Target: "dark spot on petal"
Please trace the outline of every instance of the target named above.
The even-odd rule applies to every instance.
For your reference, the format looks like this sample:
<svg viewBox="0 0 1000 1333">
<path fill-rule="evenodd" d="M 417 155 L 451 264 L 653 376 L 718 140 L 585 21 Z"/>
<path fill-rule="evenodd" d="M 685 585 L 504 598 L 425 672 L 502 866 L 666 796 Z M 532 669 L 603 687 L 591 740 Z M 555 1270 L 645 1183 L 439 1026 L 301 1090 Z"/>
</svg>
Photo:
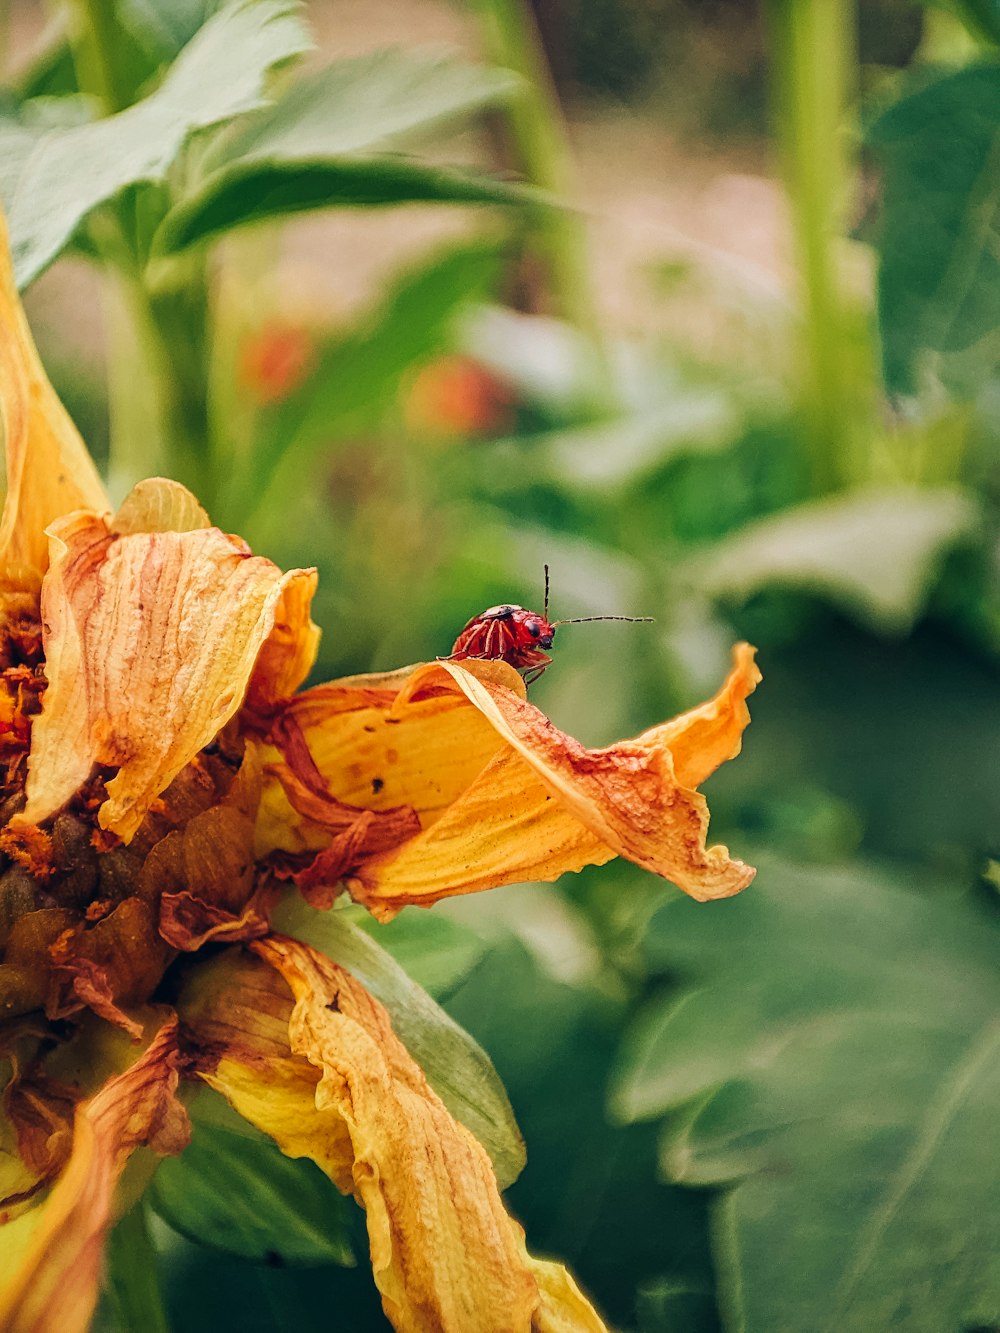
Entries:
<svg viewBox="0 0 1000 1333">
<path fill-rule="evenodd" d="M 384 788 L 384 780 L 379 777 L 374 777 L 372 780 L 372 788 L 373 794 L 377 794 Z"/>
</svg>

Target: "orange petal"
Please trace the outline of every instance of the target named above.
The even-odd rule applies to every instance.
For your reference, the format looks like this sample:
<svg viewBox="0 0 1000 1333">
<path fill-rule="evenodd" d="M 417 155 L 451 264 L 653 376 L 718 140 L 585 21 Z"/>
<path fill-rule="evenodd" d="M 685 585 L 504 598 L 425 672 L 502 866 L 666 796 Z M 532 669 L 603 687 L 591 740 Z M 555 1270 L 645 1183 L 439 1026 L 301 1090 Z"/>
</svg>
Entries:
<svg viewBox="0 0 1000 1333">
<path fill-rule="evenodd" d="M 620 855 L 670 880 L 698 900 L 726 897 L 745 888 L 755 873 L 721 846 L 707 847 L 708 807 L 694 785 L 739 750 L 742 732 L 750 719 L 745 700 L 760 678 L 749 645 L 736 646 L 732 671 L 715 700 L 677 719 L 607 748 L 590 750 L 563 733 L 526 699 L 521 678 L 501 662 L 445 661 L 416 668 L 404 682 L 334 684 L 309 691 L 292 702 L 273 737 L 280 746 L 295 723 L 335 798 L 379 810 L 409 804 L 420 817 L 422 832 L 400 845 L 365 860 L 349 883 L 352 894 L 378 916 L 388 918 L 409 902 L 429 905 L 443 897 L 525 880 L 547 880 Z M 314 823 L 303 820 L 273 788 L 264 790 L 257 847 L 299 852 L 323 846 Z"/>
<path fill-rule="evenodd" d="M 81 508 L 104 512 L 110 508 L 97 471 L 79 435 L 47 379 L 38 356 L 16 288 L 8 246 L 6 223 L 0 214 L 0 410 L 6 453 L 7 492 L 0 521 L 0 578 L 8 584 L 32 583 L 45 569 L 48 557 L 47 526 L 56 518 Z"/>
<path fill-rule="evenodd" d="M 88 1328 L 97 1298 L 103 1240 L 112 1221 L 115 1188 L 131 1152 L 145 1143 L 161 1153 L 180 1151 L 187 1138 L 187 1117 L 174 1095 L 178 1080 L 175 1018 L 162 1026 L 147 1049 L 129 1069 L 111 1079 L 76 1111 L 72 1150 L 66 1167 L 44 1202 L 0 1231 L 5 1283 L 0 1289 L 0 1327 L 8 1333 L 81 1333 Z"/>
<path fill-rule="evenodd" d="M 99 815 L 101 826 L 129 841 L 155 798 L 237 712 L 289 589 L 302 582 L 312 587 L 313 571 L 283 573 L 268 560 L 253 556 L 243 542 L 213 529 L 117 533 L 95 514 L 77 513 L 51 525 L 52 559 L 43 587 L 42 614 L 48 688 L 32 733 L 26 807 L 16 824 L 39 823 L 59 809 L 87 779 L 94 764 L 118 767 Z"/>
<path fill-rule="evenodd" d="M 499 1333 L 503 1330 L 603 1329 L 603 1324 L 569 1279 L 559 1280 L 557 1266 L 538 1264 L 525 1253 L 522 1230 L 504 1211 L 488 1156 L 476 1139 L 452 1118 L 394 1033 L 387 1013 L 349 973 L 299 941 L 273 935 L 250 947 L 283 977 L 294 998 L 293 1006 L 274 974 L 242 963 L 242 998 L 236 1021 L 232 1004 L 235 966 L 228 963 L 228 1001 L 201 1001 L 182 1010 L 186 1026 L 209 1052 L 202 1076 L 254 1124 L 272 1135 L 288 1155 L 310 1155 L 343 1190 L 352 1192 L 366 1209 L 373 1270 L 388 1318 L 401 1333 Z M 287 1048 L 281 1051 L 281 1025 L 286 1024 Z"/>
</svg>

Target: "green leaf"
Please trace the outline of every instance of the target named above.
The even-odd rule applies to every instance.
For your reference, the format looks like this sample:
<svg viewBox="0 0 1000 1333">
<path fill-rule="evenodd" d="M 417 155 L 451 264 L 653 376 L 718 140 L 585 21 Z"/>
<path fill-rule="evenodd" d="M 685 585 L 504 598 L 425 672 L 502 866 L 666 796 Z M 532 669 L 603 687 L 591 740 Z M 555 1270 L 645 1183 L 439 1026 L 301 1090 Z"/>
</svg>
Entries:
<svg viewBox="0 0 1000 1333">
<path fill-rule="evenodd" d="M 157 249 L 166 254 L 249 222 L 331 205 L 376 205 L 418 201 L 478 203 L 524 203 L 528 195 L 509 182 L 423 163 L 396 154 L 416 137 L 511 97 L 519 86 L 515 76 L 503 71 L 459 63 L 442 55 L 388 50 L 338 63 L 299 82 L 279 103 L 251 119 L 203 162 L 208 175 L 168 214 L 156 239 Z"/>
<path fill-rule="evenodd" d="M 192 1141 L 180 1156 L 162 1161 L 147 1194 L 152 1207 L 176 1231 L 191 1240 L 224 1252 L 263 1262 L 293 1265 L 354 1264 L 348 1232 L 351 1205 L 311 1160 L 285 1157 L 270 1138 L 260 1133 L 230 1109 L 217 1094 L 203 1090 L 191 1107 Z"/>
<path fill-rule="evenodd" d="M 551 978 L 522 944 L 503 936 L 449 1003 L 449 1010 L 481 1040 L 495 1060 L 511 1096 L 528 1143 L 528 1164 L 508 1196 L 511 1208 L 526 1227 L 532 1251 L 561 1256 L 612 1327 L 634 1329 L 637 1287 L 656 1278 L 702 1294 L 669 1324 L 650 1322 L 648 1327 L 662 1333 L 720 1333 L 713 1298 L 705 1195 L 668 1186 L 656 1177 L 658 1126 L 610 1124 L 605 1107 L 607 1074 L 619 1042 L 625 1008 L 595 986 L 566 985 Z M 538 884 L 532 891 L 556 897 L 556 891 Z M 636 885 L 618 884 L 623 891 Z"/>
<path fill-rule="evenodd" d="M 877 241 L 879 256 L 878 303 L 886 384 L 891 391 L 913 393 L 918 388 L 927 358 L 960 352 L 987 339 L 993 364 L 1000 360 L 997 332 L 1000 327 L 1000 64 L 984 63 L 966 67 L 904 97 L 876 121 L 867 137 L 882 170 L 882 214 Z"/>
<path fill-rule="evenodd" d="M 304 477 L 309 477 L 316 457 L 328 455 L 331 441 L 345 434 L 371 428 L 394 398 L 401 381 L 417 361 L 442 347 L 461 312 L 492 289 L 500 269 L 501 247 L 481 240 L 451 248 L 398 278 L 385 297 L 360 323 L 324 348 L 310 384 L 272 414 L 261 419 L 262 433 L 232 476 L 217 511 L 226 522 L 252 539 L 260 538 L 254 524 L 266 525 L 288 510 L 289 497 L 301 492 Z"/>
<path fill-rule="evenodd" d="M 236 0 L 208 22 L 183 51 L 159 88 L 145 100 L 114 117 L 82 125 L 35 130 L 8 123 L 0 123 L 0 198 L 6 208 L 18 285 L 25 287 L 66 248 L 80 224 L 97 208 L 139 182 L 161 182 L 191 134 L 262 105 L 267 72 L 309 46 L 293 0 Z"/>
<path fill-rule="evenodd" d="M 501 1189 L 507 1187 L 524 1168 L 524 1146 L 506 1093 L 486 1053 L 407 974 L 390 954 L 339 910 L 318 912 L 292 896 L 282 903 L 273 918 L 275 927 L 314 946 L 356 976 L 389 1011 L 397 1037 L 403 1042 L 453 1116 L 474 1134 L 490 1154 Z"/>
<path fill-rule="evenodd" d="M 109 1305 L 121 1330 L 142 1329 L 144 1333 L 170 1333 L 164 1306 L 159 1264 L 148 1226 L 144 1202 L 140 1199 L 112 1228 L 105 1246 L 105 1266 L 103 1284 Z"/>
<path fill-rule="evenodd" d="M 352 922 L 381 945 L 396 960 L 411 979 L 438 1000 L 446 997 L 462 984 L 488 951 L 489 945 L 481 936 L 447 917 L 416 907 L 402 911 L 391 923 L 379 924 L 367 911 L 348 909 Z"/>
<path fill-rule="evenodd" d="M 678 898 L 661 907 L 647 935 L 649 962 L 683 980 L 684 991 L 654 998 L 634 1026 L 619 1068 L 613 1107 L 626 1121 L 651 1117 L 688 1103 L 687 1125 L 665 1135 L 662 1161 L 670 1178 L 689 1185 L 728 1187 L 716 1203 L 714 1231 L 727 1327 L 752 1333 L 805 1328 L 813 1333 L 940 1332 L 996 1323 L 1000 1312 L 1000 1265 L 995 1246 L 1000 1175 L 994 1144 L 1000 1101 L 1000 926 L 996 903 L 875 867 L 819 870 L 766 861 L 746 894 L 708 909 Z"/>
<path fill-rule="evenodd" d="M 962 21 L 971 34 L 982 41 L 1000 44 L 1000 0 L 923 0 L 924 4 L 952 12 Z"/>
<path fill-rule="evenodd" d="M 750 524 L 719 544 L 692 569 L 698 584 L 712 595 L 742 601 L 765 586 L 801 589 L 826 597 L 874 628 L 895 633 L 908 631 L 923 608 L 943 552 L 974 530 L 978 511 L 969 497 L 957 491 L 896 487 L 855 491 L 800 505 Z"/>
</svg>

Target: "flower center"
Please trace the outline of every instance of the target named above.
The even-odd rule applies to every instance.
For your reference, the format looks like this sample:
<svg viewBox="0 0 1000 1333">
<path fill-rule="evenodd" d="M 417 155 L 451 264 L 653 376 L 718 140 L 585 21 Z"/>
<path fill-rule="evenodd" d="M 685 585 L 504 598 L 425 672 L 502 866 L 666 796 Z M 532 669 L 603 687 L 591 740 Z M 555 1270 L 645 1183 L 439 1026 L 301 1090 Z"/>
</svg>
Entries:
<svg viewBox="0 0 1000 1333">
<path fill-rule="evenodd" d="M 33 718 L 41 708 L 46 685 L 38 607 L 29 596 L 0 597 L 0 1047 L 4 1022 L 41 1009 L 49 1019 L 66 1019 L 88 1008 L 131 1032 L 141 1027 L 130 1012 L 150 999 L 178 951 L 192 951 L 212 937 L 245 938 L 266 929 L 266 912 L 257 911 L 264 885 L 253 859 L 254 818 L 260 793 L 260 774 L 253 754 L 234 726 L 198 755 L 159 798 L 128 846 L 101 828 L 97 818 L 112 771 L 96 769 L 66 808 L 42 826 L 10 827 L 10 819 L 23 807 Z"/>
</svg>

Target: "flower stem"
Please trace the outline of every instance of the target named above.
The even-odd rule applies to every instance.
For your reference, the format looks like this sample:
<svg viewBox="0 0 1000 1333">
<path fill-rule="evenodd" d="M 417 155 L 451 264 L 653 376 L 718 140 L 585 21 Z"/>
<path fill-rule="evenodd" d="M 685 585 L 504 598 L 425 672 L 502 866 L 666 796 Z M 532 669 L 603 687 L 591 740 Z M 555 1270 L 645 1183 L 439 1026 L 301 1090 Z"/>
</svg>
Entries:
<svg viewBox="0 0 1000 1333">
<path fill-rule="evenodd" d="M 871 394 L 874 363 L 870 337 L 849 302 L 838 267 L 837 255 L 849 178 L 843 123 L 856 61 L 854 53 L 854 8 L 852 0 L 769 0 L 766 7 L 770 30 L 775 99 L 803 291 L 804 315 L 802 404 L 815 491 L 821 492 L 849 482 L 865 467 L 858 455 L 861 422 L 871 425 Z"/>
<path fill-rule="evenodd" d="M 128 81 L 115 59 L 115 52 L 118 41 L 115 6 L 107 0 L 71 0 L 70 42 L 80 90 L 96 99 L 104 115 L 112 115 L 128 106 L 131 99 Z"/>
<path fill-rule="evenodd" d="M 613 378 L 594 294 L 588 258 L 586 230 L 582 217 L 567 204 L 572 198 L 572 154 L 560 105 L 533 15 L 526 0 L 480 0 L 490 62 L 519 74 L 524 82 L 522 90 L 506 104 L 504 114 L 505 129 L 518 171 L 528 183 L 551 197 L 552 206 L 539 211 L 530 228 L 533 243 L 544 264 L 558 313 L 585 334 L 591 349 L 597 397 L 607 404 L 614 399 Z"/>
</svg>

